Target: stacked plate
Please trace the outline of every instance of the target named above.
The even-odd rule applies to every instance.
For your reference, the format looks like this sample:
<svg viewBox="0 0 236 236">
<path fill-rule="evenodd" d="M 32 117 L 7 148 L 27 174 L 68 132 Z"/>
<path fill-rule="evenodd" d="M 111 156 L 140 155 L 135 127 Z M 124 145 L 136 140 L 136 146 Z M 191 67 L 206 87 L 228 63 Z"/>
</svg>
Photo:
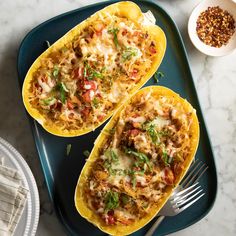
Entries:
<svg viewBox="0 0 236 236">
<path fill-rule="evenodd" d="M 15 231 L 15 235 L 34 236 L 38 225 L 40 208 L 38 191 L 35 180 L 31 171 L 29 167 L 23 158 L 18 151 L 14 148 L 7 142 L 0 137 L 0 157 L 4 157 L 4 164 L 8 167 L 16 169 L 22 177 L 23 181 L 23 187 L 29 190 L 26 205 L 21 218 L 17 227 Z"/>
</svg>

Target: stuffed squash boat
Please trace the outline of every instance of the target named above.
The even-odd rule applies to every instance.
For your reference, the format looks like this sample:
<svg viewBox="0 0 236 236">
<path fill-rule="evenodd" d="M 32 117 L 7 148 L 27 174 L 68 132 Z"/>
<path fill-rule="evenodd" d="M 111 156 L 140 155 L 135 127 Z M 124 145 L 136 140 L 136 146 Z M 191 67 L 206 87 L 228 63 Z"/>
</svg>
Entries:
<svg viewBox="0 0 236 236">
<path fill-rule="evenodd" d="M 75 192 L 75 205 L 78 211 L 82 216 L 105 232 L 112 235 L 127 235 L 141 228 L 151 220 L 163 206 L 170 196 L 173 190 L 183 177 L 190 165 L 197 149 L 199 138 L 199 125 L 195 110 L 189 103 L 171 90 L 160 86 L 151 86 L 142 89 L 138 92 L 118 110 L 101 132 L 96 141 L 93 149 L 80 175 Z"/>
<path fill-rule="evenodd" d="M 162 60 L 166 47 L 166 39 L 164 33 L 159 27 L 155 25 L 155 20 L 143 14 L 137 5 L 131 2 L 120 2 L 111 5 L 99 11 L 75 27 L 43 53 L 33 64 L 29 70 L 24 81 L 22 94 L 25 107 L 31 116 L 37 120 L 47 131 L 53 134 L 61 136 L 78 136 L 92 131 L 107 120 L 118 107 L 133 93 L 137 90 L 154 74 Z"/>
</svg>

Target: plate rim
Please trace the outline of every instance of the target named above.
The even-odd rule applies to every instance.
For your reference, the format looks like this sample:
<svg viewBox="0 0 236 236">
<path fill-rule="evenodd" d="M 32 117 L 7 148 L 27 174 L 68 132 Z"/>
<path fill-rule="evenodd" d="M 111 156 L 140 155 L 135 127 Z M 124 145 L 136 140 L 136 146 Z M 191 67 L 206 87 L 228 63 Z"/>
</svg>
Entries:
<svg viewBox="0 0 236 236">
<path fill-rule="evenodd" d="M 23 179 L 24 185 L 25 183 L 29 190 L 27 198 L 27 215 L 26 226 L 24 230 L 24 236 L 31 235 L 29 236 L 34 236 L 36 233 L 39 221 L 40 209 L 40 203 L 39 194 L 36 182 L 31 170 L 27 163 L 21 154 L 9 143 L 1 137 L 0 138 L 0 145 L 1 149 L 7 153 L 9 152 L 14 158 L 9 157 L 10 159 L 20 172 L 21 172 Z M 34 216 L 36 217 L 31 216 L 34 208 Z M 33 209 L 33 202 L 35 206 Z M 15 231 L 14 236 L 16 232 L 17 231 Z M 31 190 L 34 192 L 29 191 Z"/>
</svg>

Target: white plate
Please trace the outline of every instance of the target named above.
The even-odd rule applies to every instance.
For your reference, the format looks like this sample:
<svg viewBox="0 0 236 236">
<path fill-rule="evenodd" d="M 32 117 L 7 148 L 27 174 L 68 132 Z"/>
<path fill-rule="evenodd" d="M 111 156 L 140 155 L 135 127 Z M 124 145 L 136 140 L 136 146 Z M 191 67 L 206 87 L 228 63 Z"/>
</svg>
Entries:
<svg viewBox="0 0 236 236">
<path fill-rule="evenodd" d="M 202 42 L 199 38 L 196 31 L 196 24 L 198 17 L 199 16 L 201 12 L 206 11 L 208 7 L 219 6 L 221 9 L 226 10 L 232 15 L 235 21 L 236 21 L 236 1 L 234 0 L 204 0 L 201 2 L 195 7 L 190 16 L 188 24 L 188 33 L 191 40 L 194 45 L 198 50 L 207 55 L 212 56 L 223 56 L 232 53 L 236 48 L 236 30 L 234 33 L 227 44 L 219 48 L 209 46 Z"/>
<path fill-rule="evenodd" d="M 37 228 L 39 219 L 40 208 L 38 191 L 36 183 L 32 173 L 29 167 L 26 162 L 17 150 L 14 148 L 7 142 L 0 137 L 0 157 L 4 157 L 4 165 L 17 169 L 21 173 L 23 180 L 23 184 L 25 188 L 29 189 L 29 193 L 28 193 L 26 205 L 19 223 L 16 228 L 14 236 L 35 236 Z"/>
</svg>

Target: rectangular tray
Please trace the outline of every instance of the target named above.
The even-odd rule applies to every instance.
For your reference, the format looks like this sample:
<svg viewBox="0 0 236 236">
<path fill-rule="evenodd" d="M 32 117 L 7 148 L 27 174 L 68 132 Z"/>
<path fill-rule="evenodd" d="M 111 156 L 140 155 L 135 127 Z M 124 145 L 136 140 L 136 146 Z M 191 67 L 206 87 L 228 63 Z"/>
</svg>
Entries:
<svg viewBox="0 0 236 236">
<path fill-rule="evenodd" d="M 139 5 L 144 12 L 151 10 L 157 20 L 157 24 L 164 30 L 167 38 L 167 48 L 165 56 L 159 70 L 165 74 L 165 78 L 160 79 L 159 85 L 165 86 L 173 90 L 189 101 L 197 111 L 200 124 L 201 137 L 196 157 L 206 163 L 209 167 L 207 173 L 201 178 L 200 182 L 206 194 L 198 203 L 177 216 L 166 218 L 154 235 L 163 235 L 178 231 L 198 221 L 208 213 L 214 204 L 217 190 L 217 177 L 213 154 L 205 124 L 197 96 L 184 45 L 176 25 L 167 13 L 157 4 L 150 1 L 134 1 Z M 65 138 L 54 136 L 46 132 L 39 124 L 29 117 L 31 124 L 36 145 L 50 196 L 54 204 L 58 216 L 65 227 L 69 235 L 94 235 L 92 236 L 105 235 L 101 231 L 81 217 L 74 207 L 74 190 L 81 170 L 85 162 L 85 158 L 82 154 L 84 150 L 91 150 L 93 146 L 94 141 L 100 132 L 103 126 L 88 134 L 79 137 L 69 138 Z M 18 58 L 18 70 L 19 82 L 22 87 L 25 76 L 29 68 L 34 61 L 46 48 L 45 41 L 54 42 L 62 36 L 73 27 L 93 13 L 116 1 L 107 1 L 84 7 L 55 17 L 41 24 L 28 33 L 24 39 L 19 49 Z M 144 235 L 153 222 L 152 222 L 132 235 Z M 66 148 L 67 144 L 72 144 L 71 154 L 66 157 Z M 150 79 L 146 85 L 150 85 L 154 84 L 154 80 Z"/>
</svg>

